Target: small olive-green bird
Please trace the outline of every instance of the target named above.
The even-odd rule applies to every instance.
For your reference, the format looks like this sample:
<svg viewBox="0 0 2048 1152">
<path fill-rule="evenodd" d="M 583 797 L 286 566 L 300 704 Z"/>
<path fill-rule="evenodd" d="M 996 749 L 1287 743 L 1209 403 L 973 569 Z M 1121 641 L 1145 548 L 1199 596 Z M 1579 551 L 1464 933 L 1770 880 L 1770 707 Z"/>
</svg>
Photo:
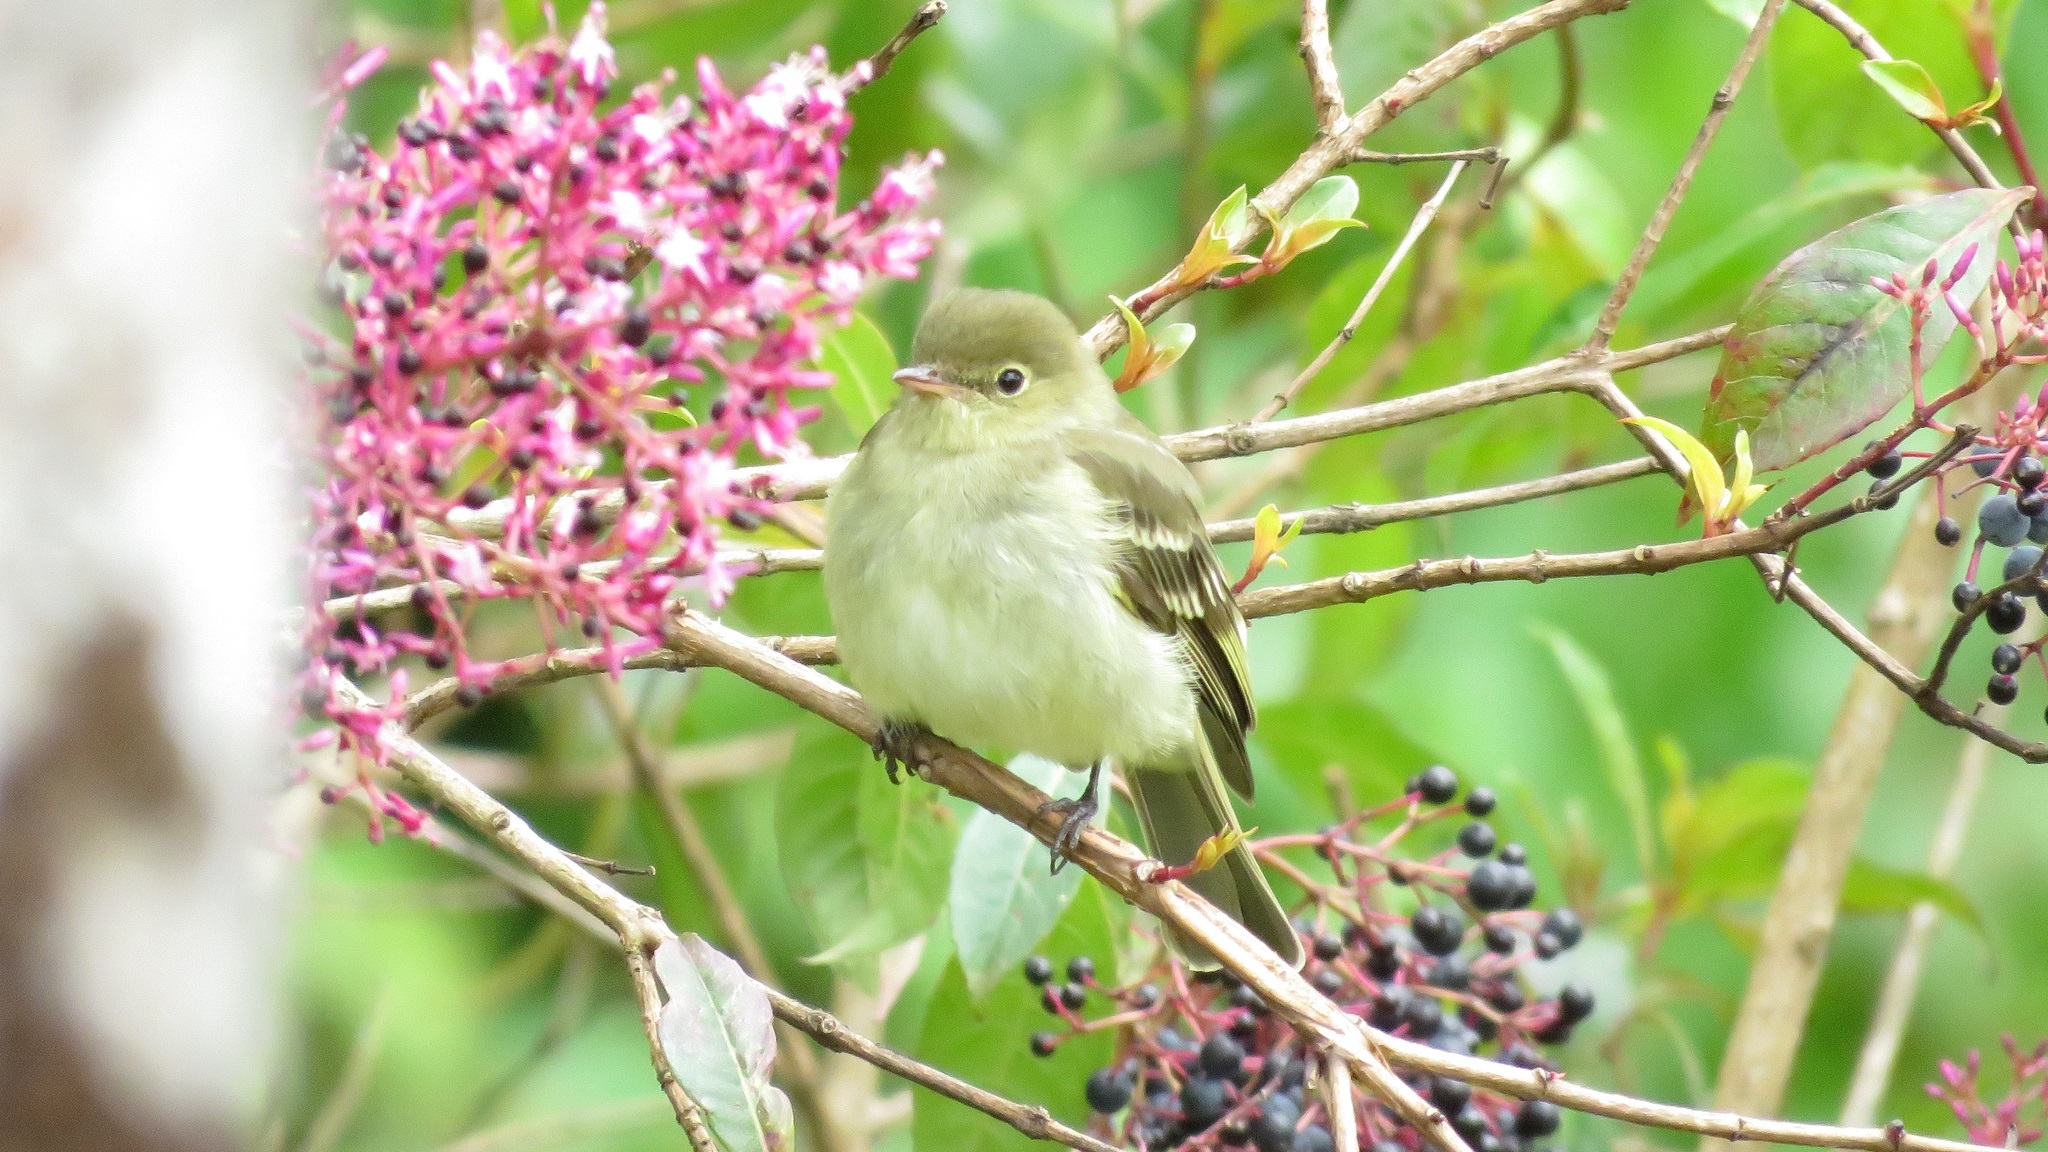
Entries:
<svg viewBox="0 0 2048 1152">
<path fill-rule="evenodd" d="M 829 500 L 824 579 L 845 671 L 886 723 L 876 745 L 893 772 L 924 729 L 964 745 L 1029 752 L 1090 775 L 1080 799 L 1055 803 L 1066 816 L 1053 856 L 1056 868 L 1096 812 L 1101 767 L 1113 759 L 1126 776 L 1154 856 L 1186 864 L 1209 837 L 1238 826 L 1225 786 L 1250 800 L 1254 786 L 1244 739 L 1255 722 L 1246 661 L 1246 627 L 1207 535 L 1194 478 L 1159 438 L 1128 413 L 1066 316 L 1048 301 L 1026 293 L 969 289 L 949 294 L 932 305 L 916 332 L 910 365 L 895 374 L 903 394 L 870 431 Z M 1187 883 L 1288 960 L 1300 964 L 1300 942 L 1250 850 L 1241 844 Z M 1174 948 L 1200 966 L 1214 961 L 1190 940 L 1173 939 Z"/>
</svg>

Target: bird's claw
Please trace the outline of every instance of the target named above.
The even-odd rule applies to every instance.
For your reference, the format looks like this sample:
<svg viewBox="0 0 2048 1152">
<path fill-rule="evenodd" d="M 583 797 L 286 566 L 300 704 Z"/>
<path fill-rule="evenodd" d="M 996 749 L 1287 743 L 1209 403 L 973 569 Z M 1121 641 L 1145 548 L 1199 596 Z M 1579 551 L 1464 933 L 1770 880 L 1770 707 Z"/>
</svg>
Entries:
<svg viewBox="0 0 2048 1152">
<path fill-rule="evenodd" d="M 870 746 L 875 758 L 884 762 L 887 775 L 892 784 L 900 783 L 899 766 L 907 766 L 914 775 L 919 773 L 924 761 L 920 749 L 920 740 L 930 734 L 929 728 L 917 723 L 892 720 L 886 720 L 881 723 Z"/>
<path fill-rule="evenodd" d="M 1037 815 L 1041 817 L 1057 814 L 1061 817 L 1061 823 L 1053 839 L 1050 850 L 1050 871 L 1057 875 L 1070 860 L 1083 835 L 1100 809 L 1092 787 L 1076 799 L 1052 799 L 1038 808 Z"/>
</svg>

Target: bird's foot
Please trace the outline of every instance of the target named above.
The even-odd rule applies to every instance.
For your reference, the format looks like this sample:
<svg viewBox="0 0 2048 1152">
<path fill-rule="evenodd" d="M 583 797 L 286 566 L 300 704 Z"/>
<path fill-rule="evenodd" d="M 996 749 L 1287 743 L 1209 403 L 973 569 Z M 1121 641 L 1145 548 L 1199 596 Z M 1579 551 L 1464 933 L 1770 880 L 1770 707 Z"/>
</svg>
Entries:
<svg viewBox="0 0 2048 1152">
<path fill-rule="evenodd" d="M 930 729 L 919 723 L 885 719 L 878 728 L 871 745 L 874 757 L 884 762 L 890 783 L 900 783 L 898 771 L 899 765 L 908 767 L 913 775 L 918 775 L 925 761 L 920 745 L 923 738 L 932 734 Z"/>
<path fill-rule="evenodd" d="M 1062 819 L 1051 846 L 1050 870 L 1054 874 L 1059 873 L 1071 857 L 1081 838 L 1100 810 L 1098 799 L 1102 763 L 1098 762 L 1090 768 L 1089 780 L 1081 795 L 1073 799 L 1053 799 L 1038 808 L 1037 814 L 1041 817 L 1057 813 Z"/>
</svg>

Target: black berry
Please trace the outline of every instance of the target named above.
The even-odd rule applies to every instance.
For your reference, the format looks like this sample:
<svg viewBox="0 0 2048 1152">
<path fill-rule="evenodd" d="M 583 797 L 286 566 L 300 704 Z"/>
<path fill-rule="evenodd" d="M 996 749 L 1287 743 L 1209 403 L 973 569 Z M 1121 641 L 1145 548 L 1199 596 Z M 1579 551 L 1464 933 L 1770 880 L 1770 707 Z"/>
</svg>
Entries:
<svg viewBox="0 0 2048 1152">
<path fill-rule="evenodd" d="M 1982 591 L 1975 583 L 1966 580 L 1955 585 L 1951 593 L 1952 604 L 1958 612 L 1967 611 L 1982 595 Z"/>
<path fill-rule="evenodd" d="M 1101 1068 L 1091 1074 L 1086 1084 L 1085 1094 L 1091 1109 L 1098 1113 L 1109 1114 L 1122 1110 L 1128 1103 L 1132 1094 L 1132 1081 L 1130 1073 L 1110 1068 Z"/>
<path fill-rule="evenodd" d="M 1316 959 L 1327 963 L 1336 960 L 1342 953 L 1343 945 L 1340 939 L 1326 933 L 1316 934 L 1312 942 L 1312 949 Z"/>
<path fill-rule="evenodd" d="M 1527 850 L 1523 845 L 1511 842 L 1500 849 L 1498 858 L 1505 864 L 1514 865 L 1521 865 L 1527 862 Z"/>
<path fill-rule="evenodd" d="M 1994 632 L 2002 635 L 2014 632 L 2024 623 L 2026 616 L 2026 606 L 2024 600 L 2011 591 L 2004 591 L 1994 597 L 1984 613 L 1987 626 Z"/>
<path fill-rule="evenodd" d="M 2012 547 L 2024 540 L 2030 527 L 2029 517 L 2020 510 L 2016 498 L 2009 494 L 1999 493 L 1986 499 L 1978 510 L 1978 531 L 1989 543 L 2002 547 Z"/>
<path fill-rule="evenodd" d="M 1184 1122 L 1193 1129 L 1205 1129 L 1220 1119 L 1228 1107 L 1228 1096 L 1224 1085 L 1220 1080 L 1203 1077 L 1195 1077 L 1188 1080 L 1182 1088 L 1180 1099 Z"/>
<path fill-rule="evenodd" d="M 1934 528 L 1934 535 L 1937 542 L 1944 547 L 1952 547 L 1959 543 L 1962 537 L 1961 525 L 1952 517 L 1943 515 L 1937 522 Z"/>
<path fill-rule="evenodd" d="M 1465 825 L 1460 831 L 1457 838 L 1460 849 L 1465 855 L 1475 858 L 1483 858 L 1491 854 L 1496 844 L 1496 835 L 1490 824 L 1476 820 Z"/>
<path fill-rule="evenodd" d="M 1527 908 L 1532 904 L 1537 892 L 1537 885 L 1532 872 L 1525 866 L 1517 864 L 1509 867 L 1511 887 L 1509 907 L 1516 909 Z"/>
<path fill-rule="evenodd" d="M 1328 1129 L 1319 1124 L 1312 1124 L 1295 1133 L 1290 1152 L 1333 1152 L 1334 1140 Z"/>
<path fill-rule="evenodd" d="M 1411 931 L 1420 945 L 1427 951 L 1438 956 L 1447 955 L 1457 950 L 1462 936 L 1464 925 L 1457 914 L 1434 905 L 1425 905 L 1417 910 L 1410 922 Z"/>
<path fill-rule="evenodd" d="M 1999 674 L 1990 678 L 1986 688 L 1986 695 L 1994 705 L 2005 705 L 2012 703 L 2018 693 L 2018 685 L 2014 676 Z"/>
<path fill-rule="evenodd" d="M 1326 997 L 1334 997 L 1342 991 L 1346 982 L 1342 973 L 1334 968 L 1323 968 L 1317 972 L 1312 982 L 1318 992 Z"/>
<path fill-rule="evenodd" d="M 1245 1052 L 1241 1044 L 1229 1034 L 1220 1032 L 1209 1037 L 1203 1044 L 1199 1052 L 1198 1061 L 1202 1072 L 1218 1079 L 1232 1079 L 1240 1072 Z"/>
<path fill-rule="evenodd" d="M 1060 1041 L 1057 1035 L 1048 1031 L 1041 1031 L 1033 1034 L 1030 1038 L 1030 1049 L 1034 1055 L 1042 1058 L 1051 1056 L 1056 1050 Z"/>
<path fill-rule="evenodd" d="M 1032 956 L 1025 961 L 1023 972 L 1026 980 L 1032 985 L 1042 986 L 1048 983 L 1053 975 L 1053 966 L 1050 960 L 1042 956 Z"/>
<path fill-rule="evenodd" d="M 1059 994 L 1061 1003 L 1070 1010 L 1077 1011 L 1085 1007 L 1087 999 L 1087 991 L 1084 986 L 1076 983 L 1069 983 L 1062 986 Z"/>
<path fill-rule="evenodd" d="M 1493 811 L 1497 802 L 1495 794 L 1491 789 L 1482 786 L 1471 789 L 1467 794 L 1464 805 L 1468 814 L 1474 817 L 1485 817 Z"/>
<path fill-rule="evenodd" d="M 1443 1023 L 1442 1005 L 1435 997 L 1426 995 L 1414 995 L 1409 997 L 1401 1012 L 1401 1019 L 1409 1028 L 1411 1037 L 1427 1039 L 1437 1034 Z"/>
<path fill-rule="evenodd" d="M 1459 784 L 1456 774 L 1446 766 L 1436 765 L 1427 769 L 1417 777 L 1417 790 L 1425 801 L 1438 804 L 1446 803 L 1456 796 Z"/>
<path fill-rule="evenodd" d="M 1468 1083 L 1450 1077 L 1438 1076 L 1433 1078 L 1429 1092 L 1430 1100 L 1447 1114 L 1455 1114 L 1463 1110 L 1472 1099 L 1472 1088 Z"/>
<path fill-rule="evenodd" d="M 1502 955 L 1510 954 L 1515 950 L 1517 939 L 1515 933 L 1504 925 L 1490 924 L 1484 927 L 1482 938 L 1489 952 Z"/>
<path fill-rule="evenodd" d="M 1497 911 L 1510 907 L 1514 894 L 1513 868 L 1496 860 L 1484 860 L 1473 868 L 1466 885 L 1466 896 L 1473 906 L 1483 911 Z"/>
<path fill-rule="evenodd" d="M 1583 923 L 1577 913 L 1567 907 L 1550 911 L 1543 921 L 1541 930 L 1554 936 L 1565 949 L 1576 945 L 1583 936 Z"/>
<path fill-rule="evenodd" d="M 1067 963 L 1066 970 L 1069 980 L 1077 983 L 1084 984 L 1095 976 L 1095 965 L 1090 957 L 1083 955 L 1074 957 Z"/>
<path fill-rule="evenodd" d="M 1558 1129 L 1561 1117 L 1560 1109 L 1553 1103 L 1543 1100 L 1526 1101 L 1515 1114 L 1514 1129 L 1518 1135 L 1532 1138 L 1550 1135 Z"/>
<path fill-rule="evenodd" d="M 1881 455 L 1868 466 L 1866 470 L 1869 475 L 1879 480 L 1888 479 L 1897 474 L 1903 463 L 1903 459 L 1898 450 L 1894 448 Z"/>
<path fill-rule="evenodd" d="M 1596 1004 L 1593 992 L 1583 984 L 1566 984 L 1559 992 L 1558 1001 L 1560 1018 L 1570 1023 L 1575 1023 L 1590 1017 Z"/>
</svg>

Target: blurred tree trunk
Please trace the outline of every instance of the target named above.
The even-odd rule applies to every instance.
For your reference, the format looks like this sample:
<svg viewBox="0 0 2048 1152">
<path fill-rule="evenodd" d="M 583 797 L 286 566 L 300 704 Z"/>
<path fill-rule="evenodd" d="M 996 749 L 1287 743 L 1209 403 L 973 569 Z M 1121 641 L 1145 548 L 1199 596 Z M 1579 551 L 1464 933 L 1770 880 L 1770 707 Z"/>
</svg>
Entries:
<svg viewBox="0 0 2048 1152">
<path fill-rule="evenodd" d="M 282 445 L 288 198 L 307 106 L 289 38 L 291 6 L 230 0 L 78 1 L 0 0 L 0 455 L 0 921 L 0 1150 L 202 1149 L 238 1145 L 265 1080 L 264 1060 L 274 1017 L 272 904 L 259 889 L 261 795 L 284 771 L 277 714 L 279 609 L 289 595 L 288 470 Z"/>
</svg>

